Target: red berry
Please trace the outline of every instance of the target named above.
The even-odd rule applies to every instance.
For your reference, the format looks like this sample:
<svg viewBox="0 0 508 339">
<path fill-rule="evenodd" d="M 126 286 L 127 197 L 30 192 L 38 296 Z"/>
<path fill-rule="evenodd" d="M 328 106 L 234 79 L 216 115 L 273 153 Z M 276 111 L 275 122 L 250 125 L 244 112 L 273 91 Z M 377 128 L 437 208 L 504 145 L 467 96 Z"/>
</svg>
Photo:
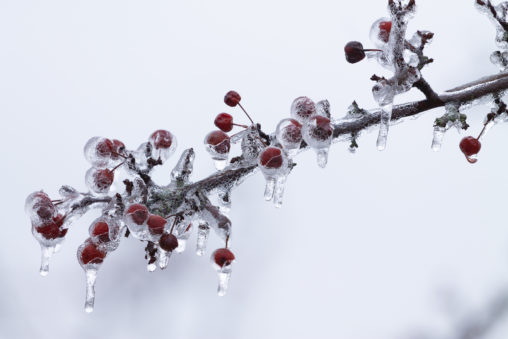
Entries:
<svg viewBox="0 0 508 339">
<path fill-rule="evenodd" d="M 224 102 L 229 106 L 234 107 L 239 104 L 239 103 L 241 100 L 241 96 L 235 91 L 229 91 L 225 96 L 224 98 Z"/>
<path fill-rule="evenodd" d="M 229 249 L 225 248 L 221 248 L 216 250 L 213 255 L 213 259 L 216 264 L 220 267 L 228 266 L 229 265 L 235 260 L 235 256 L 234 255 Z"/>
<path fill-rule="evenodd" d="M 459 145 L 459 146 L 461 150 L 464 154 L 469 162 L 474 163 L 478 160 L 469 157 L 476 155 L 477 154 L 478 154 L 481 148 L 481 144 L 479 140 L 471 136 L 467 136 L 462 139 Z"/>
<path fill-rule="evenodd" d="M 68 230 L 61 228 L 63 224 L 65 217 L 61 215 L 57 215 L 50 221 L 42 225 L 43 226 L 36 227 L 36 231 L 40 234 L 47 239 L 52 239 L 61 238 L 65 236 Z"/>
<path fill-rule="evenodd" d="M 264 149 L 260 155 L 260 164 L 266 168 L 279 168 L 281 167 L 283 163 L 283 159 L 281 149 L 280 149 L 276 147 L 268 147 Z"/>
<path fill-rule="evenodd" d="M 43 220 L 47 220 L 54 216 L 55 211 L 55 207 L 53 203 L 49 199 L 41 199 L 36 203 L 35 203 L 33 207 L 36 211 L 37 215 Z"/>
<path fill-rule="evenodd" d="M 164 230 L 164 226 L 166 225 L 167 221 L 163 217 L 156 215 L 151 215 L 148 219 L 147 224 L 149 228 L 149 231 L 154 234 L 162 234 Z"/>
<path fill-rule="evenodd" d="M 221 131 L 212 131 L 207 135 L 205 139 L 205 143 L 209 145 L 215 146 L 214 149 L 217 153 L 224 154 L 225 154 L 229 153 L 230 149 L 230 137 L 225 133 Z"/>
<path fill-rule="evenodd" d="M 216 117 L 214 122 L 217 127 L 224 132 L 230 132 L 233 128 L 233 118 L 230 114 L 226 113 L 221 113 Z"/>
<path fill-rule="evenodd" d="M 316 116 L 311 119 L 315 120 L 315 126 L 310 132 L 312 137 L 318 140 L 327 140 L 333 133 L 333 127 L 331 124 L 329 119 L 325 117 L 321 116 Z"/>
<path fill-rule="evenodd" d="M 301 131 L 302 125 L 297 121 L 293 119 L 290 119 L 291 124 L 290 124 L 283 128 L 283 138 L 289 142 L 293 143 L 297 143 L 301 142 L 302 138 L 302 134 Z"/>
<path fill-rule="evenodd" d="M 383 21 L 379 23 L 379 27 L 380 31 L 379 34 L 379 38 L 386 43 L 389 41 L 389 38 L 392 26 L 392 22 L 390 21 Z"/>
<path fill-rule="evenodd" d="M 137 224 L 138 225 L 142 225 L 147 220 L 149 213 L 147 207 L 143 205 L 139 204 L 133 204 L 127 209 L 126 214 L 132 218 L 133 222 Z"/>
<path fill-rule="evenodd" d="M 119 154 L 123 154 L 123 153 L 125 150 L 125 146 L 123 142 L 115 139 L 113 141 L 112 139 L 113 147 L 113 153 L 111 156 L 111 157 L 113 160 L 117 160 L 119 157 L 118 153 Z"/>
<path fill-rule="evenodd" d="M 292 116 L 300 121 L 304 121 L 308 119 L 316 113 L 316 108 L 314 103 L 309 97 L 302 96 L 295 99 L 292 104 L 291 108 Z"/>
<path fill-rule="evenodd" d="M 151 140 L 156 150 L 157 149 L 166 149 L 171 147 L 173 140 L 172 133 L 166 130 L 157 130 L 150 136 L 150 140 Z"/>
<path fill-rule="evenodd" d="M 93 227 L 92 236 L 97 237 L 98 237 L 99 241 L 102 242 L 108 242 L 110 241 L 109 234 L 109 227 L 107 223 L 105 222 L 96 222 Z"/>
<path fill-rule="evenodd" d="M 114 148 L 113 142 L 111 140 L 104 138 L 98 144 L 97 142 L 96 148 L 97 154 L 101 157 L 111 157 L 111 154 Z"/>
<path fill-rule="evenodd" d="M 101 264 L 107 253 L 100 250 L 99 250 L 95 244 L 91 242 L 88 242 L 81 252 L 80 258 L 83 265 L 92 264 Z"/>
<path fill-rule="evenodd" d="M 159 244 L 161 248 L 167 252 L 171 252 L 178 247 L 178 239 L 172 234 L 168 233 L 164 233 L 159 240 Z"/>
<path fill-rule="evenodd" d="M 356 41 L 352 41 L 347 43 L 344 49 L 346 57 L 346 60 L 350 63 L 356 63 L 364 59 L 365 58 L 365 54 L 363 46 L 360 42 Z"/>
<path fill-rule="evenodd" d="M 108 169 L 104 169 L 100 170 L 97 170 L 94 175 L 94 183 L 98 191 L 107 191 L 112 184 L 114 180 L 114 172 Z"/>
</svg>

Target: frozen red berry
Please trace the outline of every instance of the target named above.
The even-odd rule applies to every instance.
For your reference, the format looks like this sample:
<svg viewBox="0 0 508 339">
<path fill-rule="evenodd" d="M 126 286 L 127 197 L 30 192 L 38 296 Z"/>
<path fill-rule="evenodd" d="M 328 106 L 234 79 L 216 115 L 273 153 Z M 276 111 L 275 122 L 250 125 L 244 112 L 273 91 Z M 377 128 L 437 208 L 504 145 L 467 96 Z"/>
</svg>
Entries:
<svg viewBox="0 0 508 339">
<path fill-rule="evenodd" d="M 130 217 L 135 224 L 139 225 L 143 225 L 148 218 L 149 217 L 149 213 L 147 207 L 143 205 L 139 204 L 134 204 L 130 206 L 129 207 L 126 212 L 126 215 Z"/>
<path fill-rule="evenodd" d="M 156 149 L 166 149 L 171 147 L 173 140 L 173 138 L 172 133 L 166 130 L 158 130 L 154 132 L 153 132 L 151 136 L 150 135 L 150 140 L 153 145 Z"/>
<path fill-rule="evenodd" d="M 47 220 L 53 217 L 55 213 L 55 207 L 51 200 L 47 199 L 41 199 L 35 203 L 33 207 L 36 213 L 41 220 Z"/>
<path fill-rule="evenodd" d="M 230 91 L 225 95 L 224 100 L 224 102 L 229 106 L 234 107 L 238 105 L 241 100 L 241 96 L 235 91 Z"/>
<path fill-rule="evenodd" d="M 104 252 L 98 249 L 98 248 L 95 244 L 91 242 L 87 242 L 80 255 L 81 262 L 83 265 L 92 264 L 101 264 L 106 255 L 106 252 Z"/>
<path fill-rule="evenodd" d="M 97 192 L 101 191 L 100 192 L 109 190 L 109 189 L 112 184 L 114 180 L 114 173 L 112 170 L 106 169 L 102 169 L 104 170 L 99 170 L 95 172 L 94 179 L 95 186 L 98 188 Z"/>
<path fill-rule="evenodd" d="M 475 157 L 479 152 L 481 148 L 481 144 L 479 140 L 478 139 L 471 136 L 467 136 L 462 139 L 459 145 L 460 148 L 466 157 L 466 158 L 470 163 L 474 163 L 478 160 Z"/>
<path fill-rule="evenodd" d="M 164 230 L 164 228 L 167 222 L 163 217 L 156 215 L 150 215 L 148 219 L 147 223 L 149 230 L 152 234 L 162 234 Z"/>
<path fill-rule="evenodd" d="M 205 139 L 205 143 L 211 146 L 213 146 L 213 150 L 217 153 L 221 154 L 225 154 L 229 153 L 231 145 L 230 144 L 230 137 L 225 133 L 221 131 L 217 130 L 218 131 L 213 131 L 208 134 Z"/>
<path fill-rule="evenodd" d="M 119 140 L 114 139 L 112 142 L 113 145 L 112 150 L 113 151 L 111 157 L 114 160 L 118 160 L 124 152 L 125 150 L 125 146 L 123 142 Z"/>
<path fill-rule="evenodd" d="M 222 267 L 231 265 L 231 263 L 235 260 L 235 256 L 234 255 L 229 249 L 225 248 L 220 248 L 222 249 L 217 249 L 213 254 L 213 260 L 215 264 L 222 268 Z"/>
<path fill-rule="evenodd" d="M 295 99 L 292 104 L 291 109 L 291 113 L 292 117 L 299 121 L 303 123 L 316 113 L 316 107 L 314 102 L 310 98 L 302 96 Z"/>
<path fill-rule="evenodd" d="M 233 118 L 230 114 L 226 113 L 219 113 L 215 119 L 214 123 L 218 128 L 224 132 L 230 132 L 233 128 Z"/>
<path fill-rule="evenodd" d="M 261 152 L 260 156 L 259 161 L 262 166 L 266 168 L 271 168 L 275 169 L 280 168 L 283 164 L 283 158 L 281 149 L 280 149 L 276 147 L 267 147 Z"/>
<path fill-rule="evenodd" d="M 65 218 L 65 217 L 61 215 L 57 215 L 47 222 L 39 226 L 35 227 L 35 230 L 45 238 L 48 239 L 52 239 L 61 238 L 65 236 L 67 232 L 67 229 L 62 228 Z"/>
<path fill-rule="evenodd" d="M 178 239 L 172 234 L 168 233 L 164 233 L 159 240 L 159 245 L 163 250 L 167 252 L 171 252 L 174 250 L 178 247 Z"/>
<path fill-rule="evenodd" d="M 92 236 L 97 237 L 98 240 L 105 243 L 110 242 L 109 233 L 109 226 L 106 222 L 102 221 L 98 222 L 93 225 Z"/>
<path fill-rule="evenodd" d="M 349 63 L 356 63 L 364 59 L 365 57 L 365 52 L 363 46 L 360 42 L 356 41 L 352 41 L 347 43 L 344 49 L 345 53 L 346 59 Z"/>
<path fill-rule="evenodd" d="M 97 154 L 102 157 L 111 157 L 111 154 L 113 150 L 113 142 L 109 139 L 103 138 L 105 139 L 103 139 L 97 143 L 96 148 Z"/>
<path fill-rule="evenodd" d="M 390 21 L 381 21 L 379 24 L 379 38 L 386 43 L 389 41 L 390 34 L 392 26 L 392 22 Z"/>
</svg>

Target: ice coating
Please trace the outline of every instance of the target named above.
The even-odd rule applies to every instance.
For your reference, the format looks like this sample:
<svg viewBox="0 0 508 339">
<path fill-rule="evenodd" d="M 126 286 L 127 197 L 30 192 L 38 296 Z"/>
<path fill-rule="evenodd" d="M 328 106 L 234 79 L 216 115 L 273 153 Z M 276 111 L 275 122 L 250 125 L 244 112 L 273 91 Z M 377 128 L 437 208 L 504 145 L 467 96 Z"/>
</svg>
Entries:
<svg viewBox="0 0 508 339">
<path fill-rule="evenodd" d="M 100 137 L 94 137 L 89 139 L 84 148 L 84 154 L 86 159 L 93 167 L 98 168 L 105 168 L 109 166 L 114 162 L 112 158 L 113 153 L 114 149 L 114 145 L 112 141 L 106 138 Z"/>
<path fill-rule="evenodd" d="M 235 256 L 233 254 L 230 250 L 226 248 L 221 248 L 223 249 L 218 249 L 212 253 L 211 258 L 211 262 L 217 273 L 219 281 L 217 292 L 219 296 L 223 296 L 227 293 L 232 270 L 232 264 L 235 260 Z"/>
<path fill-rule="evenodd" d="M 215 163 L 216 168 L 219 170 L 223 170 L 227 164 L 227 159 L 228 159 L 231 146 L 230 145 L 230 140 L 229 136 L 225 133 L 219 130 L 209 133 L 205 138 L 204 143 L 207 151 L 211 156 Z"/>
<path fill-rule="evenodd" d="M 246 131 L 242 138 L 241 145 L 242 155 L 245 161 L 250 162 L 255 161 L 261 151 L 265 146 L 265 145 L 260 136 L 258 130 L 256 126 L 252 125 Z"/>
<path fill-rule="evenodd" d="M 467 129 L 466 116 L 460 113 L 459 106 L 455 103 L 450 103 L 445 106 L 445 114 L 439 118 L 437 118 L 434 124 L 434 128 L 432 144 L 431 146 L 432 150 L 437 152 L 440 151 L 443 140 L 445 134 L 450 128 L 455 127 L 459 132 L 463 129 Z"/>
<path fill-rule="evenodd" d="M 293 153 L 300 148 L 302 140 L 302 126 L 297 120 L 293 119 L 284 119 L 279 122 L 276 129 L 276 133 L 277 141 L 281 144 L 283 148 L 289 152 Z"/>
<path fill-rule="evenodd" d="M 327 165 L 328 153 L 333 137 L 333 126 L 328 118 L 316 115 L 309 119 L 309 121 L 303 126 L 302 131 L 303 140 L 313 149 L 316 151 L 318 164 L 322 169 Z"/>
<path fill-rule="evenodd" d="M 190 175 L 192 174 L 194 161 L 195 157 L 195 151 L 191 148 L 184 151 L 181 156 L 177 164 L 174 168 L 171 173 L 171 179 L 173 184 L 177 186 L 183 186 L 189 182 Z"/>
<path fill-rule="evenodd" d="M 316 106 L 314 102 L 310 98 L 303 96 L 296 98 L 293 102 L 291 106 L 291 116 L 295 119 L 301 123 L 305 123 L 308 120 L 314 115 L 316 114 Z"/>
<path fill-rule="evenodd" d="M 264 196 L 265 200 L 269 201 L 273 199 L 274 205 L 279 208 L 281 207 L 285 184 L 287 175 L 289 174 L 289 166 L 290 162 L 286 154 L 282 149 L 275 147 L 267 147 L 260 154 L 258 160 L 258 164 L 265 178 L 266 182 Z"/>
<path fill-rule="evenodd" d="M 159 159 L 163 162 L 167 160 L 174 152 L 177 146 L 177 142 L 176 138 L 170 131 L 164 130 L 158 130 L 153 132 L 149 138 L 149 142 L 153 151 L 152 152 L 152 156 L 155 160 Z"/>
</svg>

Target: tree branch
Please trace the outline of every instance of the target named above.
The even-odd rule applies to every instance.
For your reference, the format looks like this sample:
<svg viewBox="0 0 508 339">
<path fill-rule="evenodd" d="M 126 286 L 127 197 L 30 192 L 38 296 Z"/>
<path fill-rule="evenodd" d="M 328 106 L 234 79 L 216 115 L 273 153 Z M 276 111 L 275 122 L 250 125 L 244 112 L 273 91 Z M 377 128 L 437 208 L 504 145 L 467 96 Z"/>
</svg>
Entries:
<svg viewBox="0 0 508 339">
<path fill-rule="evenodd" d="M 407 117 L 414 116 L 429 110 L 446 105 L 448 103 L 466 103 L 483 97 L 487 95 L 494 95 L 502 91 L 508 90 L 508 72 L 485 77 L 449 90 L 439 95 L 432 90 L 425 80 L 422 79 L 416 87 L 422 91 L 427 97 L 425 100 L 401 104 L 394 106 L 392 116 L 392 121 L 396 121 Z M 187 187 L 188 190 L 200 190 L 211 191 L 222 185 L 227 181 L 232 182 L 237 182 L 255 171 L 258 166 L 250 164 L 249 166 L 229 169 L 219 172 L 192 184 Z M 353 134 L 357 135 L 362 131 L 368 128 L 379 124 L 381 111 L 379 109 L 369 110 L 370 113 L 354 121 L 343 122 L 335 124 L 333 137 L 338 138 L 342 136 L 349 136 Z M 301 148 L 309 148 L 306 145 Z"/>
</svg>

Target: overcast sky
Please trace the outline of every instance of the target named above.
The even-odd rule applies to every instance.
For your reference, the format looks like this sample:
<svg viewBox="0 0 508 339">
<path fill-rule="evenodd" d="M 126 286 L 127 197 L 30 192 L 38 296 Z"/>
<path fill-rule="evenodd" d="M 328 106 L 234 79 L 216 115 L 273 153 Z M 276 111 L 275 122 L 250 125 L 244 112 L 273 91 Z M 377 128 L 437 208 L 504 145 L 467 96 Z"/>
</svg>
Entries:
<svg viewBox="0 0 508 339">
<path fill-rule="evenodd" d="M 129 237 L 102 265 L 97 282 L 96 311 L 84 314 L 85 277 L 74 252 L 87 236 L 88 226 L 97 214 L 89 214 L 74 224 L 60 253 L 52 260 L 49 277 L 39 277 L 39 246 L 31 234 L 29 221 L 23 210 L 25 196 L 42 188 L 55 197 L 62 183 L 85 190 L 84 175 L 88 166 L 82 154 L 83 144 L 94 135 L 121 139 L 133 150 L 156 129 L 169 129 L 178 139 L 178 153 L 154 175 L 159 184 L 166 183 L 180 151 L 193 146 L 197 152 L 193 180 L 201 179 L 215 171 L 202 143 L 218 112 L 231 112 L 239 122 L 247 123 L 239 110 L 224 106 L 223 95 L 230 89 L 238 90 L 249 113 L 271 133 L 280 119 L 288 117 L 292 99 L 302 95 L 330 101 L 333 117 L 340 118 L 354 99 L 364 108 L 373 108 L 371 74 L 389 75 L 371 60 L 350 66 L 344 59 L 343 46 L 352 39 L 368 45 L 369 28 L 376 19 L 387 15 L 384 1 L 232 1 L 151 1 L 1 0 L 0 5 L 0 137 L 2 155 L 0 277 L 0 338 L 132 338 L 163 336 L 167 338 L 283 338 L 408 339 L 419 333 L 430 333 L 432 338 L 455 338 L 452 334 L 462 317 L 483 309 L 508 283 L 508 226 L 506 220 L 507 164 L 507 126 L 497 125 L 485 139 L 477 165 L 468 164 L 457 147 L 461 137 L 454 129 L 446 135 L 441 153 L 430 151 L 433 120 L 444 113 L 440 108 L 391 128 L 386 151 L 375 150 L 376 131 L 362 136 L 357 154 L 351 156 L 345 144 L 333 144 L 327 168 L 318 168 L 313 152 L 301 154 L 287 184 L 284 206 L 279 210 L 263 200 L 264 180 L 260 173 L 246 180 L 233 194 L 233 208 L 230 214 L 234 229 L 232 248 L 237 257 L 227 297 L 216 296 L 216 275 L 206 258 L 194 255 L 195 235 L 190 239 L 188 252 L 172 257 L 167 271 L 146 272 L 143 244 Z M 488 19 L 474 8 L 472 0 L 417 0 L 419 10 L 408 31 L 424 29 L 437 33 L 426 53 L 437 60 L 422 73 L 437 92 L 498 71 L 488 60 L 494 48 L 494 30 Z M 469 112 L 470 133 L 477 135 L 489 107 L 483 106 Z M 507 339 L 507 320 L 496 327 L 487 339 Z M 420 99 L 420 93 L 411 93 L 396 101 Z M 221 244 L 213 237 L 210 250 Z"/>
</svg>

